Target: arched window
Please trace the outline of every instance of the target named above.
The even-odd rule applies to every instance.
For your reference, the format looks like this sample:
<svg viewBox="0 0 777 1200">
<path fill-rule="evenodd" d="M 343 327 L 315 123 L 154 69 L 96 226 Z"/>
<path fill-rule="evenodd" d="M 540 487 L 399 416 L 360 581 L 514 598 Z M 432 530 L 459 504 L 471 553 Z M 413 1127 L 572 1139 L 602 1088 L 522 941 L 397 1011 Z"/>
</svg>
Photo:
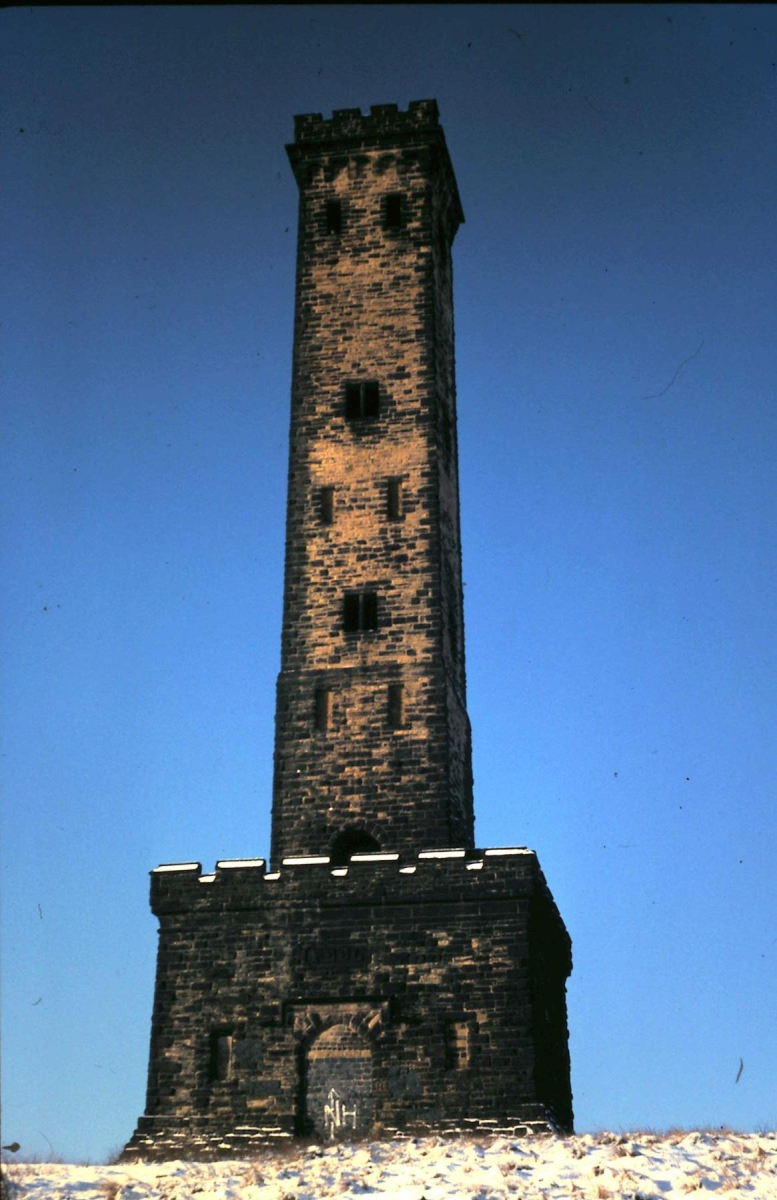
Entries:
<svg viewBox="0 0 777 1200">
<path fill-rule="evenodd" d="M 365 831 L 354 828 L 346 828 L 334 839 L 330 854 L 330 865 L 335 866 L 345 866 L 353 854 L 376 852 L 380 850 L 380 846 L 376 839 Z"/>
</svg>

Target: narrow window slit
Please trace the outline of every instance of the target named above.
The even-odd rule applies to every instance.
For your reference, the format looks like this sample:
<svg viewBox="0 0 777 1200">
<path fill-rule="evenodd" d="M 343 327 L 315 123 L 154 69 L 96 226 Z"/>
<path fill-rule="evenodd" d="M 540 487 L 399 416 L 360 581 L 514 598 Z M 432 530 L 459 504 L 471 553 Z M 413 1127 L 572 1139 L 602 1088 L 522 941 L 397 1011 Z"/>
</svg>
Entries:
<svg viewBox="0 0 777 1200">
<path fill-rule="evenodd" d="M 395 683 L 388 686 L 388 723 L 390 728 L 396 729 L 402 727 L 404 716 L 404 685 Z"/>
<path fill-rule="evenodd" d="M 342 205 L 340 200 L 330 200 L 326 202 L 326 233 L 338 235 L 342 232 Z"/>
<path fill-rule="evenodd" d="M 403 198 L 401 194 L 394 193 L 385 196 L 384 207 L 384 229 L 401 229 L 403 226 Z"/>
<path fill-rule="evenodd" d="M 329 730 L 331 727 L 332 709 L 332 689 L 323 687 L 315 689 L 315 727 L 317 731 L 322 732 Z"/>
<path fill-rule="evenodd" d="M 334 486 L 326 486 L 319 489 L 319 509 L 320 519 L 322 524 L 332 524 L 334 519 Z"/>
<path fill-rule="evenodd" d="M 398 520 L 403 517 L 402 490 L 402 480 L 399 478 L 390 478 L 387 482 L 387 518 L 390 520 Z"/>
<path fill-rule="evenodd" d="M 208 1076 L 211 1082 L 222 1082 L 232 1078 L 233 1048 L 234 1039 L 232 1033 L 221 1030 L 213 1030 L 210 1035 Z"/>
</svg>

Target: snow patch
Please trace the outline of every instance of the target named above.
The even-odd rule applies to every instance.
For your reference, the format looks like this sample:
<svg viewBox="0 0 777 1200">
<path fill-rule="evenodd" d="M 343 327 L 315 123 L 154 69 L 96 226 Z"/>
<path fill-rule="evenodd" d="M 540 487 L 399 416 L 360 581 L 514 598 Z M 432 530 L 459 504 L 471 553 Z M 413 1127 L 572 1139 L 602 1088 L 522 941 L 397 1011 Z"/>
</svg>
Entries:
<svg viewBox="0 0 777 1200">
<path fill-rule="evenodd" d="M 79 1166 L 3 1163 L 3 1191 L 19 1200 L 93 1200 L 193 1200 L 329 1200 L 363 1200 L 364 1196 L 411 1200 L 590 1200 L 605 1196 L 611 1200 L 653 1200 L 714 1192 L 731 1200 L 773 1200 L 777 1194 L 777 1134 L 693 1133 L 658 1136 L 646 1133 L 569 1136 L 486 1137 L 469 1134 L 458 1138 L 406 1137 L 388 1142 L 297 1146 L 286 1143 L 282 1152 L 262 1151 L 249 1160 L 202 1163 L 175 1161 L 163 1163 L 131 1163 L 118 1166 Z"/>
</svg>

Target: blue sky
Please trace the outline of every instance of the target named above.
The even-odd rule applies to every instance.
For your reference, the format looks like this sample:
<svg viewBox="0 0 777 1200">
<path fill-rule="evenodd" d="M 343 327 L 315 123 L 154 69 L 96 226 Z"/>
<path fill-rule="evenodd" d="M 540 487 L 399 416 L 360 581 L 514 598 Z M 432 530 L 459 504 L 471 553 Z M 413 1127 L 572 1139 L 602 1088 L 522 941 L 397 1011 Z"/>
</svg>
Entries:
<svg viewBox="0 0 777 1200">
<path fill-rule="evenodd" d="M 477 843 L 530 845 L 536 850 L 573 939 L 575 965 L 568 992 L 576 1128 L 686 1125 L 775 1126 L 777 1065 L 775 885 L 775 254 L 777 14 L 772 6 L 376 6 L 8 9 L 2 15 L 3 287 L 0 339 L 5 414 L 3 444 L 3 1134 L 29 1154 L 100 1158 L 128 1138 L 144 1103 L 157 930 L 147 904 L 148 872 L 156 863 L 268 854 L 275 682 L 279 661 L 297 195 L 285 152 L 296 113 L 437 98 L 467 219 L 453 247 L 469 714 L 473 725 Z"/>
</svg>

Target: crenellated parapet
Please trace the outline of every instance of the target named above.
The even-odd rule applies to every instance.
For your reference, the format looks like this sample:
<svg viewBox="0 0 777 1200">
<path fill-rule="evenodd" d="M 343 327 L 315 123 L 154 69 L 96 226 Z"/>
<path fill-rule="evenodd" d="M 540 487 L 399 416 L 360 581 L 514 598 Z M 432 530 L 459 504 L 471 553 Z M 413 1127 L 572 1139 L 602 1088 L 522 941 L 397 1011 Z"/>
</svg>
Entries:
<svg viewBox="0 0 777 1200">
<path fill-rule="evenodd" d="M 395 852 L 355 853 L 347 865 L 335 866 L 328 855 L 306 855 L 290 856 L 281 860 L 281 870 L 270 871 L 264 858 L 218 860 L 214 872 L 203 872 L 201 862 L 162 864 L 151 872 L 152 894 L 160 897 L 195 890 L 204 894 L 249 884 L 256 887 L 270 887 L 279 891 L 286 887 L 310 886 L 317 890 L 324 886 L 345 888 L 349 881 L 357 881 L 360 894 L 367 879 L 412 881 L 415 889 L 425 880 L 445 879 L 446 885 L 455 879 L 516 878 L 538 873 L 539 866 L 535 852 L 525 847 L 509 847 L 470 851 L 463 848 L 428 849 L 419 852 L 415 861 L 411 861 Z"/>
<path fill-rule="evenodd" d="M 219 860 L 214 871 L 204 873 L 199 862 L 161 865 L 151 872 L 151 908 L 159 918 L 187 912 L 228 912 L 262 907 L 277 902 L 307 903 L 318 899 L 327 904 L 428 903 L 440 898 L 470 903 L 485 899 L 527 903 L 535 896 L 541 903 L 546 917 L 566 944 L 572 946 L 534 851 L 525 847 L 496 847 L 473 851 L 460 848 L 425 849 L 412 862 L 396 853 L 385 852 L 354 854 L 346 866 L 333 866 L 327 855 L 302 855 L 283 858 L 280 870 L 269 871 L 265 858 Z"/>
<path fill-rule="evenodd" d="M 388 136 L 393 137 L 439 129 L 439 110 L 435 99 L 410 101 L 407 111 L 400 111 L 397 104 L 390 103 L 371 106 L 369 114 L 364 116 L 360 108 L 334 110 L 331 118 L 325 119 L 318 113 L 296 115 L 294 119 L 296 143 L 330 143 L 339 141 L 361 139 L 368 140 Z"/>
<path fill-rule="evenodd" d="M 465 219 L 443 129 L 439 122 L 438 106 L 435 100 L 410 101 L 407 111 L 401 111 L 396 104 L 373 105 L 365 116 L 359 108 L 336 110 L 328 120 L 318 113 L 296 115 L 295 120 L 295 141 L 286 147 L 297 182 L 303 192 L 323 181 L 331 183 L 339 171 L 346 170 L 358 178 L 368 166 L 382 176 L 391 162 L 404 174 L 412 171 L 414 165 L 421 168 L 420 174 L 428 181 L 434 179 L 439 183 L 437 206 L 442 212 L 451 242 L 457 228 Z"/>
</svg>

